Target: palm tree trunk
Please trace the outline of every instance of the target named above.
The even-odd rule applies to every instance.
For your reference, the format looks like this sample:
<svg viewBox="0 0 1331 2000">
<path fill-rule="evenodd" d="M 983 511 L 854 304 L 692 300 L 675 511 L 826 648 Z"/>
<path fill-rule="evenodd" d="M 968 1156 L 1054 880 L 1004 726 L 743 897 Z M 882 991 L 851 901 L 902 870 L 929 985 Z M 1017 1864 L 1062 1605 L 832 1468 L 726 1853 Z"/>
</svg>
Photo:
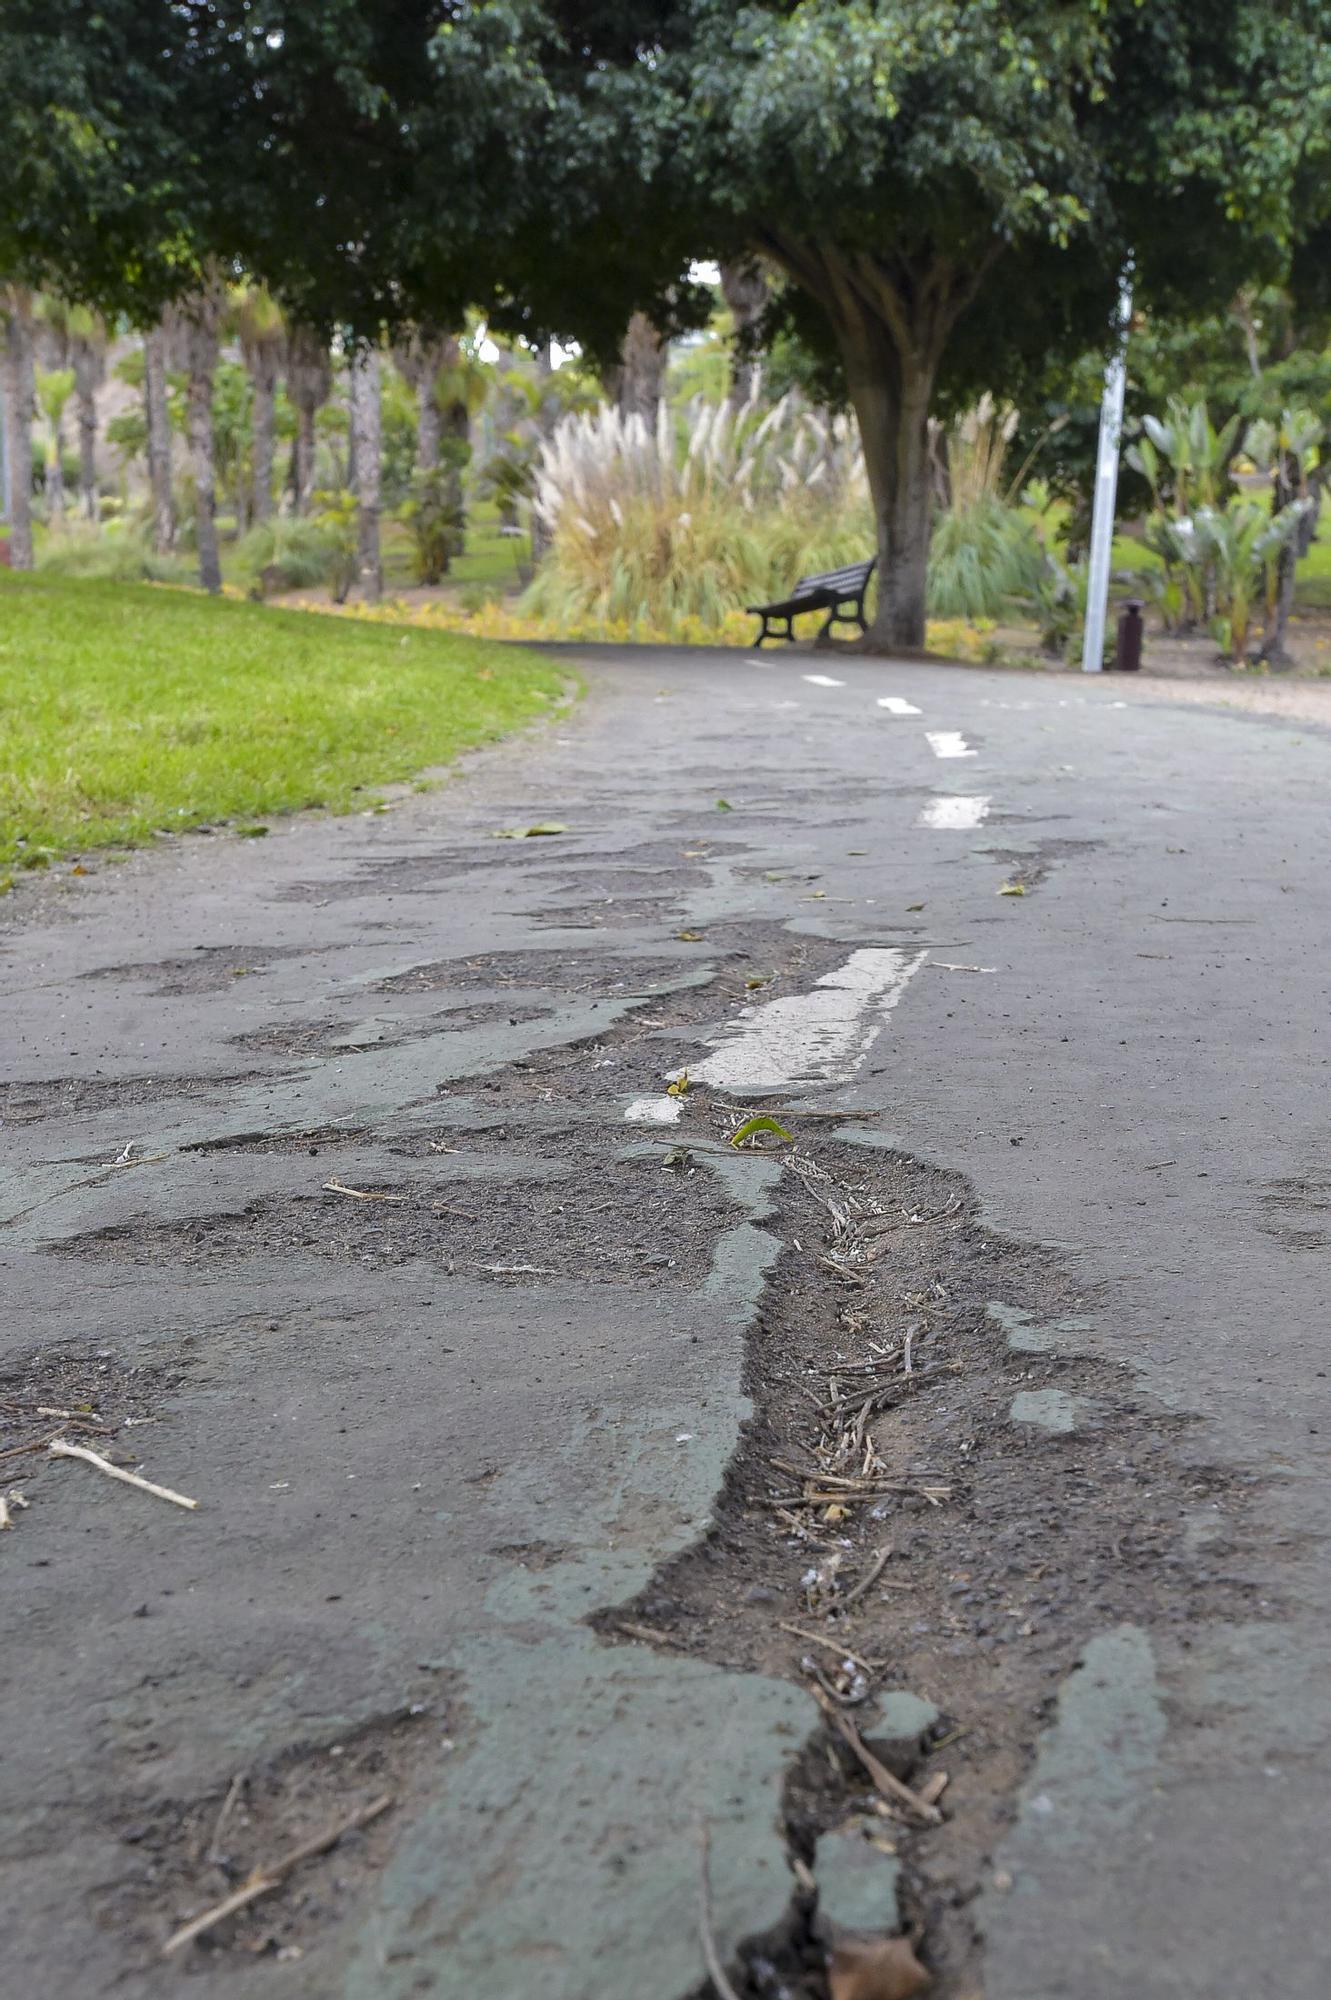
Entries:
<svg viewBox="0 0 1331 2000">
<path fill-rule="evenodd" d="M 200 586 L 212 594 L 221 590 L 220 558 L 216 527 L 216 483 L 212 397 L 219 350 L 223 299 L 220 286 L 210 285 L 175 308 L 180 344 L 187 380 L 187 416 L 194 489 L 196 540 Z"/>
<path fill-rule="evenodd" d="M 51 446 L 47 460 L 46 495 L 49 521 L 55 523 L 62 520 L 65 510 L 65 494 L 63 460 L 64 441 L 62 413 L 51 425 Z"/>
<path fill-rule="evenodd" d="M 277 381 L 276 361 L 269 365 L 265 363 L 253 370 L 252 439 L 252 474 L 250 512 L 252 522 L 257 523 L 267 520 L 273 512 L 273 475 L 275 440 L 275 397 Z"/>
<path fill-rule="evenodd" d="M 35 383 L 32 333 L 28 295 L 15 286 L 0 291 L 0 311 L 3 315 L 6 441 L 10 491 L 9 550 L 11 567 L 21 570 L 33 569 L 32 506 L 32 428 L 35 411 Z"/>
<path fill-rule="evenodd" d="M 92 392 L 85 392 L 81 386 L 78 396 L 78 414 L 81 504 L 86 518 L 91 521 L 96 520 L 97 508 L 96 447 L 97 421 L 95 400 Z"/>
<path fill-rule="evenodd" d="M 358 574 L 365 601 L 376 604 L 382 596 L 383 580 L 380 535 L 381 389 L 379 353 L 371 348 L 360 348 L 350 362 L 350 433 L 354 456 L 354 478 L 358 504 Z"/>
<path fill-rule="evenodd" d="M 145 336 L 143 392 L 147 440 L 147 459 L 152 508 L 152 542 L 155 553 L 166 554 L 174 548 L 176 526 L 172 487 L 171 445 L 166 392 L 166 338 L 164 328 L 159 325 Z"/>
<path fill-rule="evenodd" d="M 291 329 L 288 343 L 286 377 L 288 392 L 297 412 L 297 433 L 293 453 L 293 512 L 298 516 L 307 515 L 314 483 L 316 463 L 316 415 L 331 391 L 331 373 L 326 346 L 317 334 L 307 328 L 296 326 Z"/>
</svg>

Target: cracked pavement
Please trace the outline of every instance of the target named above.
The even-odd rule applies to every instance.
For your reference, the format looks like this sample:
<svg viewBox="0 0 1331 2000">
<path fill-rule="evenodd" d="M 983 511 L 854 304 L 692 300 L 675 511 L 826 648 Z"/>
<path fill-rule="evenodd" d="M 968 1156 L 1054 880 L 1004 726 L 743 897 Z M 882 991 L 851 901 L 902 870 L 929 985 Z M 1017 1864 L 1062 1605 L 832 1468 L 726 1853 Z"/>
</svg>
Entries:
<svg viewBox="0 0 1331 2000">
<path fill-rule="evenodd" d="M 186 838 L 19 901 L 4 942 L 3 1397 L 97 1414 L 151 1477 L 200 1500 L 192 1516 L 31 1453 L 3 1473 L 30 1503 L 0 1541 L 9 1587 L 8 1739 L 0 1823 L 11 1990 L 156 1996 L 176 1988 L 298 1995 L 680 2000 L 704 1978 L 695 1918 L 698 1821 L 711 1827 L 717 1938 L 726 1952 L 779 1922 L 791 1889 L 778 1826 L 783 1783 L 819 1716 L 803 1683 L 603 1634 L 587 1620 L 632 1600 L 703 1535 L 754 1395 L 745 1350 L 784 1240 L 773 1158 L 704 1147 L 686 1184 L 659 1167 L 672 1133 L 624 1117 L 680 1067 L 715 1065 L 766 1005 L 739 1072 L 746 1095 L 847 1111 L 846 1139 L 961 1173 L 1007 1239 L 1054 1247 L 1091 1303 L 1048 1338 L 1130 1380 L 1178 1425 L 1180 1460 L 1219 1469 L 1250 1491 L 1238 1556 L 1199 1503 L 1170 1582 L 1179 1599 L 1241 1568 L 1247 1615 L 1107 1624 L 1043 1697 L 1035 1756 L 1010 1784 L 1010 1822 L 968 1917 L 983 1947 L 964 1975 L 940 1958 L 940 1994 L 992 2000 L 1203 2000 L 1278 1984 L 1289 2000 L 1323 2000 L 1331 1975 L 1323 1890 L 1328 1748 L 1325 1262 L 1331 1194 L 1325 981 L 1331 901 L 1324 856 L 1331 736 L 1309 721 L 1181 706 L 1129 684 L 793 654 L 575 654 L 591 688 L 579 709 L 380 814 L 277 825 L 264 843 Z M 398 1800 L 228 1947 L 160 1959 L 167 1932 L 221 1891 L 208 1846 L 231 1779 L 296 1758 L 308 1817 L 254 1822 L 261 1860 L 345 1805 L 337 1757 Z M 806 1000 L 862 951 L 892 959 L 812 1052 Z M 1076 1432 L 1075 1398 L 1012 1412 Z M 495 841 L 496 830 L 552 820 L 566 835 Z"/>
</svg>

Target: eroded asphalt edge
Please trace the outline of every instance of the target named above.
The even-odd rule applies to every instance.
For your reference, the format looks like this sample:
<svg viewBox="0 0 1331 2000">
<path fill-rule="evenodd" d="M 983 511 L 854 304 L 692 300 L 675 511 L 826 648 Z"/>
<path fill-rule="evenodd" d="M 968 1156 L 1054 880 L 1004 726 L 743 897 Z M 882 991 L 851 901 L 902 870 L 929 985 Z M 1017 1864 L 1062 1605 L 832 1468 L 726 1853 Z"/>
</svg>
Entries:
<svg viewBox="0 0 1331 2000">
<path fill-rule="evenodd" d="M 635 767 L 631 778 L 622 789 L 617 808 L 630 814 L 642 811 L 644 785 L 649 782 L 658 785 L 679 782 L 690 786 L 690 808 L 696 815 L 705 810 L 710 778 L 718 790 L 740 791 L 743 816 L 733 823 L 735 830 L 752 838 L 756 815 L 762 808 L 749 806 L 747 802 L 757 788 L 754 783 L 754 770 L 760 766 L 767 783 L 768 795 L 779 804 L 809 787 L 803 782 L 809 775 L 807 767 L 800 770 L 797 783 L 790 780 L 790 759 L 792 746 L 784 733 L 790 726 L 787 720 L 779 724 L 782 735 L 774 740 L 771 734 L 774 726 L 770 715 L 755 712 L 755 697 L 748 692 L 753 683 L 736 663 L 733 668 L 717 675 L 717 685 L 706 688 L 704 700 L 695 708 L 682 752 L 677 738 L 672 770 L 668 744 L 653 746 L 658 756 L 657 769 L 650 775 Z M 811 819 L 835 818 L 835 812 L 826 809 L 837 794 L 839 777 L 841 781 L 841 802 L 854 814 L 857 807 L 863 813 L 862 799 L 874 787 L 876 756 L 861 753 L 857 766 L 854 755 L 847 754 L 845 743 L 846 717 L 844 713 L 827 713 L 818 718 L 809 734 L 817 739 L 818 731 L 823 731 L 821 739 L 805 746 L 812 748 L 818 767 L 818 786 L 821 796 L 816 803 L 806 798 L 803 809 Z M 374 1078 L 369 1098 L 378 1102 L 391 1101 L 395 1089 L 416 1081 L 407 1073 L 412 1060 L 420 1060 L 421 1069 L 433 1076 L 438 1075 L 444 1049 L 417 1042 L 405 1052 L 382 1052 L 356 1060 L 372 1066 L 364 1073 Z M 883 683 L 916 694 L 923 706 L 927 704 L 936 715 L 942 705 L 935 691 L 941 682 L 947 685 L 950 697 L 964 691 L 965 700 L 973 704 L 967 711 L 966 719 L 979 712 L 977 707 L 996 698 L 994 677 L 931 675 L 926 671 L 915 670 L 907 673 L 898 672 Z M 943 1080 L 942 1095 L 932 1095 L 929 1081 L 921 1072 L 919 1046 L 912 1048 L 910 1065 L 911 1093 L 915 1100 L 901 1122 L 908 1128 L 912 1121 L 917 1125 L 925 1125 L 929 1121 L 921 1116 L 921 1108 L 927 1109 L 945 1100 L 949 1082 L 953 1093 L 957 1093 L 958 1081 L 955 1072 Z M 124 1212 L 132 1212 L 136 1204 L 134 1196 L 128 1193 L 128 1183 L 122 1183 L 111 1197 L 96 1191 L 91 1204 L 84 1195 L 77 1205 L 80 1228 L 90 1227 L 90 1215 L 95 1209 L 95 1223 L 102 1224 L 114 1211 L 114 1203 L 121 1202 Z M 1013 1919 L 1015 1896 L 995 1918 L 998 1934 L 1019 1941 L 1011 1947 L 1015 1952 L 1020 1950 L 1020 1922 Z M 930 774 L 917 769 L 899 774 L 904 794 L 910 794 L 912 813 L 914 799 L 929 788 Z M 1169 731 L 1157 731 L 1150 738 L 1155 745 L 1166 744 L 1171 755 L 1182 757 L 1186 748 L 1196 748 L 1196 737 L 1187 746 L 1177 730 L 1171 738 Z M 192 1119 L 187 1126 L 174 1129 L 177 1144 L 185 1129 L 196 1133 L 206 1125 L 209 1134 L 215 1134 L 225 1121 L 212 1114 L 206 1119 Z M 803 905 L 788 911 L 798 923 L 828 923 L 828 919 L 813 906 Z M 898 1092 L 902 1075 L 900 1066 L 890 1066 L 893 1073 L 884 1093 L 892 1099 L 894 1119 L 901 1110 Z M 1098 1989 L 1085 1981 L 1098 1976 L 1093 1962 L 1088 1973 L 1078 1974 L 1083 1980 L 1081 1987 L 1050 1984 L 1048 1992 L 1078 1991 L 1084 1994 Z M 175 1212 L 186 1214 L 191 1211 L 187 1191 L 179 1191 L 175 1197 L 155 1195 L 154 1201 L 164 1201 L 169 1210 L 175 1204 Z M 120 961 L 139 955 L 137 946 L 130 948 L 125 939 L 123 922 L 117 921 L 116 954 Z M 1232 783 L 1235 773 L 1232 766 L 1251 762 L 1259 753 L 1246 751 L 1234 757 L 1231 739 L 1222 739 L 1230 743 L 1226 781 Z M 842 920 L 845 935 L 849 941 L 863 934 L 864 915 L 861 911 L 858 916 Z M 311 1108 L 308 1083 L 303 1082 L 300 1086 L 302 1101 L 299 1107 L 286 1107 L 288 1111 L 295 1110 L 301 1123 L 308 1118 Z M 723 755 L 730 761 L 714 764 L 711 773 L 699 771 L 700 757 L 709 747 L 718 755 Z M 261 1108 L 271 1118 L 273 1106 L 266 1103 L 261 1107 L 248 1107 L 242 1102 L 233 1104 L 233 1116 L 240 1121 L 236 1129 L 244 1129 L 243 1120 L 246 1113 Z M 383 1926 L 371 1926 L 366 1949 L 376 1954 L 382 1951 L 384 1939 Z M 361 844 L 357 839 L 346 840 L 346 829 L 335 829 L 331 845 L 352 852 Z M 1052 704 L 1037 690 L 1030 699 L 1030 713 L 1043 716 Z M 1011 1986 L 1011 1992 L 1030 1994 L 1030 1962 L 1027 1958 L 1022 1971 L 1011 1976 L 1025 1980 L 1026 1984 Z M 657 1877 L 657 1889 L 650 1890 L 648 1900 L 658 1900 L 657 1891 L 664 1885 L 664 1876 L 670 1873 L 670 1862 L 659 1855 L 658 1861 L 661 1872 Z M 1044 1809 L 1039 1802 L 1048 1800 L 1048 1785 L 1031 1793 L 1036 1805 L 1035 1821 L 1028 1818 L 1028 1826 L 1035 1825 Z M 1004 1220 L 1011 1226 L 1012 1208 L 1021 1204 L 1013 1200 L 1013 1191 L 1009 1185 L 1003 1191 Z M 771 857 L 774 862 L 780 858 L 789 859 L 791 842 L 783 833 L 779 857 L 776 842 L 771 842 Z M 732 1402 L 720 1428 L 732 1434 L 739 1407 Z M 760 731 L 758 744 L 759 755 L 756 765 L 750 753 L 746 764 L 746 729 L 751 742 L 755 734 Z M 100 1131 L 124 1131 L 123 1117 L 100 1120 Z M 390 834 L 387 844 L 381 838 L 381 828 L 377 825 L 374 830 L 376 849 L 381 850 L 386 844 L 392 852 L 398 835 Z M 746 894 L 750 899 L 766 894 L 769 904 L 784 900 L 746 884 Z M 699 909 L 700 898 L 690 895 L 689 912 L 698 912 L 695 921 L 706 922 L 707 913 Z M 530 796 L 523 796 L 512 801 L 515 817 L 530 808 Z M 213 1161 L 210 1196 L 215 1205 L 221 1191 Z M 473 1063 L 480 1050 L 472 1050 L 463 1055 L 459 1063 L 459 1073 L 466 1074 L 468 1061 Z M 488 921 L 483 925 L 486 946 L 493 947 L 495 936 L 494 925 Z M 1027 1205 L 1038 1230 L 1040 1201 L 1033 1198 Z M 23 1195 L 30 1202 L 33 1183 L 31 1174 L 23 1176 Z M 1149 1990 L 1186 1992 L 1194 1990 L 1192 1986 L 1181 1984 Z M 49 1288 L 49 1267 L 35 1267 L 40 1271 L 40 1283 L 43 1289 Z M 1206 745 L 1208 752 L 1219 748 L 1223 740 L 1213 732 Z M 307 854 L 297 864 L 298 871 L 307 879 L 310 872 Z M 751 1286 L 757 1276 L 757 1258 L 751 1260 L 747 1283 Z M 948 1061 L 955 1065 L 958 1051 L 954 1040 L 948 1047 Z M 663 1981 L 669 1976 L 668 1963 L 661 1963 L 660 1970 L 663 1978 L 662 1991 L 672 1990 Z M 334 1093 L 339 1104 L 345 1109 L 345 1091 L 339 1084 Z M 519 1517 L 531 1496 L 519 1494 L 517 1512 Z M 999 1979 L 1007 1976 L 1002 1969 L 1002 1948 L 1000 1944 L 999 1958 L 995 1961 Z M 800 1718 L 784 1714 L 780 1720 L 788 1727 L 793 1720 L 798 1729 Z M 495 1676 L 497 1694 L 504 1694 L 503 1677 L 501 1672 Z M 667 707 L 662 719 L 667 726 L 663 734 L 668 736 L 671 725 Z M 567 1021 L 561 1024 L 563 1030 L 577 1032 L 577 1024 Z M 1080 1232 L 1073 1227 L 1067 1231 L 1068 1240 L 1078 1240 Z M 409 1971 L 404 1971 L 401 1991 L 409 1990 Z M 455 1035 L 443 1038 L 454 1048 L 462 1037 Z M 893 1030 L 899 1040 L 903 1033 L 903 1023 L 900 1019 Z M 292 1990 L 293 1969 L 287 1968 L 287 1991 Z M 102 953 L 104 963 L 116 962 L 107 948 Z M 969 1097 L 972 1102 L 982 1101 L 982 1093 L 972 1090 Z M 251 1161 L 248 1171 L 248 1187 L 253 1188 L 253 1165 Z M 1072 783 L 1064 783 L 1062 788 L 1065 794 L 1075 788 L 1075 775 Z M 234 903 L 225 913 L 234 925 Z M 702 1491 L 701 1505 L 705 1512 L 708 1488 Z M 642 1960 L 635 1956 L 633 1960 L 640 1978 Z M 486 1661 L 482 1658 L 476 1662 L 478 1672 L 483 1672 Z M 1027 1882 L 1034 1877 L 1029 1864 L 1024 1872 Z M 520 1713 L 520 1690 L 514 1690 L 510 1698 L 519 1702 Z M 743 773 L 742 787 L 736 783 L 736 770 Z M 1057 941 L 1061 948 L 1066 948 L 1066 932 Z M 44 1226 L 50 1229 L 52 1218 L 47 1210 Z M 450 939 L 450 949 L 461 940 L 456 935 Z M 146 1176 L 137 1174 L 134 1180 L 141 1186 Z M 1074 1708 L 1076 1691 L 1072 1690 L 1069 1708 Z M 1054 725 L 1038 721 L 1033 727 L 1042 728 Z M 938 1133 L 924 1134 L 938 1144 Z M 716 1468 L 712 1464 L 705 1476 L 710 1479 Z M 583 1309 L 591 1311 L 590 1302 L 579 1302 Z M 516 1790 L 510 1797 L 531 1797 Z M 1107 780 L 1112 783 L 1117 775 L 1111 769 Z M 875 857 L 876 864 L 881 868 L 881 849 Z M 1200 1993 L 1208 1989 L 1199 1982 L 1195 1990 Z M 1047 1924 L 1048 1910 L 1046 1905 L 1041 1913 Z M 986 893 L 992 893 L 992 884 L 986 880 Z M 1023 1886 L 1023 1876 L 1019 1874 L 1017 1880 L 1019 1889 Z M 431 1990 L 444 1991 L 449 1989 L 441 1984 Z M 859 843 L 857 836 L 852 832 L 846 837 Z M 163 1530 L 161 1538 L 164 1546 L 169 1539 Z M 364 833 L 363 829 L 351 828 L 351 834 Z M 795 699 L 783 689 L 783 699 Z M 1193 811 L 1194 807 L 1185 803 L 1182 810 Z M 991 1046 L 986 1053 L 991 1061 L 994 1052 Z M 149 1134 L 145 1133 L 144 1144 L 152 1143 Z M 117 915 L 121 921 L 125 914 L 122 906 Z M 189 921 L 197 921 L 198 912 L 194 911 Z M 514 1731 L 514 1741 L 521 1741 L 520 1733 Z M 1189 718 L 1192 727 L 1196 728 L 1197 718 Z M 338 864 L 335 859 L 330 873 L 335 873 Z M 722 1444 L 719 1455 L 724 1458 L 726 1448 Z M 783 1697 L 789 1696 L 789 1690 L 779 1690 Z M 681 679 L 685 669 L 681 666 L 677 673 Z M 1003 1177 L 992 1175 L 994 1182 L 1000 1182 Z M 223 896 L 218 902 L 224 906 L 228 900 Z M 57 1212 L 54 1225 L 58 1228 L 60 1219 Z M 1056 790 L 1060 781 L 1054 776 L 1053 782 Z M 409 1886 L 418 1890 L 422 1885 L 417 1883 Z M 582 1990 L 574 1984 L 568 1991 Z M 577 809 L 570 807 L 570 816 L 574 816 Z M 282 1116 L 283 1106 L 277 1105 L 278 1113 Z M 145 1533 L 155 1532 L 145 1524 Z M 389 1082 L 389 1070 L 393 1072 L 393 1082 Z M 474 1982 L 467 1990 L 477 1991 Z M 972 1144 L 979 1135 L 971 1133 Z M 1191 1976 L 1180 1972 L 1178 1979 Z M 621 1655 L 618 1662 L 621 1669 L 624 1663 Z M 653 1775 L 659 1785 L 659 1771 Z M 837 919 L 828 927 L 837 928 Z M 1305 1714 L 1303 1726 L 1306 1732 L 1307 1718 Z M 380 1986 L 371 1990 L 391 1990 Z M 43 1505 L 49 1505 L 44 1492 Z M 759 704 L 768 697 L 757 697 Z M 1199 1972 L 1199 1979 L 1210 1975 Z M 894 826 L 893 833 L 899 834 L 900 829 Z M 76 1506 L 71 1508 L 71 1514 L 78 1512 Z M 1052 1977 L 1063 1978 L 1064 1974 L 1058 1973 Z M 373 1098 L 376 1090 L 380 1093 L 378 1099 Z M 548 934 L 542 942 L 551 942 Z M 540 1712 L 548 1715 L 548 1706 Z M 940 1152 L 946 1153 L 946 1147 L 939 1147 Z M 843 768 L 848 764 L 853 767 L 848 771 Z M 877 930 L 879 920 L 872 920 Z M 495 1992 L 507 1990 L 496 1986 Z M 729 1378 L 733 1386 L 733 1369 Z M 1238 772 L 1241 782 L 1245 773 Z M 165 1317 L 171 1317 L 169 1306 Z M 1045 987 L 1046 998 L 1051 988 Z M 136 1299 L 136 1305 L 141 1306 L 141 1299 Z M 846 870 L 851 876 L 857 871 Z M 521 1771 L 513 1775 L 520 1779 Z M 254 934 L 252 928 L 245 935 Z M 478 1303 L 478 1310 L 486 1309 Z"/>
</svg>

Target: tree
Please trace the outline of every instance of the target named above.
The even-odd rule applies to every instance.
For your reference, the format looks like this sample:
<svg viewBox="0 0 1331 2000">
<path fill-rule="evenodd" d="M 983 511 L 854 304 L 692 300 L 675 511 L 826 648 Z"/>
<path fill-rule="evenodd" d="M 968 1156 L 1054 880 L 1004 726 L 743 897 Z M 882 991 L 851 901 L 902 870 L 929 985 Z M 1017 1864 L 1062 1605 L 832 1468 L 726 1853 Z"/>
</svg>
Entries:
<svg viewBox="0 0 1331 2000">
<path fill-rule="evenodd" d="M 174 548 L 176 525 L 172 472 L 172 453 L 167 396 L 166 350 L 167 338 L 165 326 L 159 322 L 144 337 L 144 364 L 142 382 L 147 461 L 152 508 L 152 542 L 155 553 L 166 554 Z"/>
<path fill-rule="evenodd" d="M 380 358 L 377 350 L 364 344 L 353 351 L 349 361 L 349 407 L 356 497 L 358 504 L 358 572 L 362 593 L 368 602 L 377 603 L 382 596 L 383 578 L 380 538 L 380 455 L 381 451 Z"/>
<path fill-rule="evenodd" d="M 331 393 L 332 374 L 326 341 L 311 327 L 299 324 L 291 328 L 287 343 L 286 376 L 288 394 L 297 414 L 297 431 L 293 452 L 293 509 L 298 517 L 308 513 L 314 484 L 316 452 L 316 417 Z"/>
<path fill-rule="evenodd" d="M 269 518 L 274 507 L 273 481 L 276 393 L 286 349 L 286 329 L 280 306 L 263 285 L 248 284 L 232 287 L 230 316 L 252 384 L 251 425 L 251 473 L 248 509 L 250 522 L 259 523 Z"/>
<path fill-rule="evenodd" d="M 31 294 L 21 284 L 0 284 L 0 332 L 3 336 L 4 410 L 10 493 L 9 550 L 12 568 L 30 571 L 34 562 L 32 523 L 32 429 L 35 413 L 35 380 Z"/>
<path fill-rule="evenodd" d="M 225 306 L 225 290 L 216 275 L 210 275 L 203 285 L 171 309 L 167 334 L 186 376 L 187 425 L 194 487 L 195 531 L 200 585 L 209 592 L 220 592 L 222 578 L 216 524 L 216 473 L 214 448 L 213 391 Z"/>
<path fill-rule="evenodd" d="M 665 335 L 706 318 L 710 295 L 688 277 L 694 260 L 761 255 L 788 278 L 785 310 L 836 365 L 861 425 L 877 523 L 879 593 L 871 643 L 896 648 L 921 642 L 930 515 L 927 421 L 990 387 L 1014 399 L 1051 352 L 1074 355 L 1107 342 L 1121 269 L 1131 253 L 1141 302 L 1162 315 L 1227 303 L 1242 284 L 1278 276 L 1296 236 L 1326 212 L 1331 192 L 1320 156 L 1331 110 L 1331 54 L 1322 0 L 752 0 L 399 0 L 287 0 L 277 26 L 245 0 L 182 8 L 159 0 L 9 0 L 0 23 L 0 93 L 15 132 L 13 172 L 0 183 L 0 267 L 40 256 L 76 270 L 83 289 L 145 301 L 215 253 L 265 277 L 295 319 L 376 339 L 406 322 L 457 326 L 471 303 L 503 334 L 574 337 L 602 368 L 614 364 L 630 316 L 641 312 Z"/>
<path fill-rule="evenodd" d="M 729 399 L 732 409 L 739 411 L 751 400 L 758 387 L 760 372 L 755 346 L 769 294 L 767 277 L 761 263 L 751 257 L 720 264 L 720 284 L 723 297 L 733 320 L 734 332 Z"/>
<path fill-rule="evenodd" d="M 625 417 L 637 416 L 654 432 L 663 391 L 667 362 L 667 347 L 660 330 L 646 313 L 637 310 L 629 319 L 617 361 L 603 375 L 607 393 Z"/>
<path fill-rule="evenodd" d="M 48 520 L 53 525 L 63 521 L 65 506 L 63 455 L 63 424 L 64 412 L 75 389 L 75 374 L 73 368 L 56 368 L 39 372 L 36 379 L 37 398 L 48 427 L 48 439 L 45 457 L 45 490 Z"/>
<path fill-rule="evenodd" d="M 97 518 L 97 469 L 96 465 L 97 421 L 96 394 L 105 379 L 109 341 L 106 326 L 100 316 L 85 306 L 74 305 L 70 310 L 68 320 L 70 362 L 75 374 L 75 393 L 78 413 L 80 477 L 80 494 L 84 515 L 91 521 Z"/>
</svg>

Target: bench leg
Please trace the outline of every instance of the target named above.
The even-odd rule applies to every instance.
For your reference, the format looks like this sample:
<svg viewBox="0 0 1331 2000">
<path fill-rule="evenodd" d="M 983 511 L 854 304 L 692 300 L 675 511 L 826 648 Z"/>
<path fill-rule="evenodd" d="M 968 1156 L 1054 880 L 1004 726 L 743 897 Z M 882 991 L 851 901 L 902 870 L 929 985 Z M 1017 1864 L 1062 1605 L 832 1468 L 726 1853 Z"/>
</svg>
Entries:
<svg viewBox="0 0 1331 2000">
<path fill-rule="evenodd" d="M 759 650 L 769 636 L 767 616 L 761 616 L 759 633 L 753 643 L 754 650 Z"/>
</svg>

